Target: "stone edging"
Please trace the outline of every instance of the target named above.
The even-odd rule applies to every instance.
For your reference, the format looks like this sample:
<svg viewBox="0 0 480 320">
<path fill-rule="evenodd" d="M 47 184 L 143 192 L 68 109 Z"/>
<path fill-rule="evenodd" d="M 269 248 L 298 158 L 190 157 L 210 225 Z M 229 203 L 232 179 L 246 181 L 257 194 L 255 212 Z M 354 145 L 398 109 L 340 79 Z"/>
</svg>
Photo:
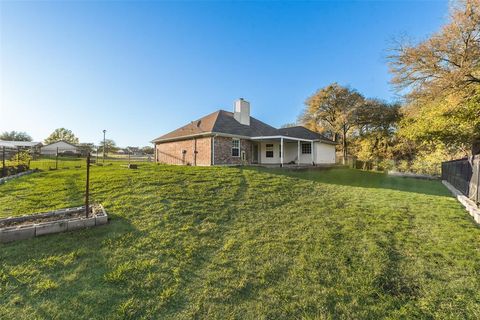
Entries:
<svg viewBox="0 0 480 320">
<path fill-rule="evenodd" d="M 448 182 L 446 180 L 442 180 L 442 182 L 457 199 L 465 208 L 470 214 L 474 219 L 476 223 L 480 224 L 480 210 L 476 204 L 474 202 L 464 195 L 452 185 Z"/>
<path fill-rule="evenodd" d="M 108 221 L 108 216 L 102 205 L 95 205 L 100 209 L 93 212 L 88 218 L 82 217 L 66 218 L 58 220 L 45 222 L 27 224 L 25 225 L 0 228 L 0 243 L 2 243 L 26 239 L 36 237 L 41 235 L 57 233 L 82 229 L 89 227 L 97 226 L 106 224 Z M 3 219 L 0 219 L 3 222 L 20 222 L 34 218 L 41 218 L 64 215 L 68 213 L 73 213 L 85 211 L 85 207 L 77 207 L 75 208 L 70 208 L 43 213 Z"/>
<path fill-rule="evenodd" d="M 13 175 L 8 176 L 1 178 L 0 179 L 0 184 L 2 184 L 9 180 L 13 179 L 26 175 L 36 172 L 38 170 L 29 170 L 24 172 L 23 172 Z"/>
</svg>

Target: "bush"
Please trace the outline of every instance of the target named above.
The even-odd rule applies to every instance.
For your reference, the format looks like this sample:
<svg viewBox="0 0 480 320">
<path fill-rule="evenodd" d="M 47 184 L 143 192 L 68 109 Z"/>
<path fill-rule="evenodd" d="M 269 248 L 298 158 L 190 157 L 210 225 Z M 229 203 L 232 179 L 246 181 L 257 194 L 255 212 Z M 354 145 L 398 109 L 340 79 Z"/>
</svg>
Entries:
<svg viewBox="0 0 480 320">
<path fill-rule="evenodd" d="M 28 167 L 29 165 L 30 160 L 32 160 L 32 156 L 26 151 L 21 151 L 16 153 L 12 156 L 10 161 L 16 163 L 17 167 L 18 166 L 22 165 Z"/>
</svg>

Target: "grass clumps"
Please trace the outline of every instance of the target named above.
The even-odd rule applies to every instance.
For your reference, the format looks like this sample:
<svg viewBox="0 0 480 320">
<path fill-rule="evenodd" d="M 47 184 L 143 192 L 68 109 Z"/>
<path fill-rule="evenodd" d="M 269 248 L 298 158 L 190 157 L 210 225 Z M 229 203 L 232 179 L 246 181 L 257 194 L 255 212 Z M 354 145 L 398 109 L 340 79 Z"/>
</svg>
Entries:
<svg viewBox="0 0 480 320">
<path fill-rule="evenodd" d="M 478 266 L 480 262 L 480 229 L 440 182 L 391 177 L 382 174 L 343 169 L 297 172 L 248 168 L 213 168 L 141 165 L 138 170 L 128 170 L 117 165 L 91 168 L 92 201 L 103 204 L 112 220 L 106 226 L 0 245 L 0 296 L 4 298 L 0 308 L 0 318 L 46 318 L 53 313 L 59 318 L 101 319 L 105 318 L 220 319 L 240 319 L 423 318 L 476 319 L 480 313 Z M 84 169 L 71 169 L 36 173 L 0 186 L 0 215 L 8 216 L 79 205 L 83 202 Z"/>
</svg>

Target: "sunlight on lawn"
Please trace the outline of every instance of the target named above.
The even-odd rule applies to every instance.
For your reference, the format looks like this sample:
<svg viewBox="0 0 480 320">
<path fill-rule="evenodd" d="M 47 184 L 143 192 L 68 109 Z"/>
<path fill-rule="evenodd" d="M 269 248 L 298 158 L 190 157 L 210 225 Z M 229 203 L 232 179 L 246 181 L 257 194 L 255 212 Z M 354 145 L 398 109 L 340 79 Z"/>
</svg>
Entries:
<svg viewBox="0 0 480 320">
<path fill-rule="evenodd" d="M 43 318 L 53 314 L 60 318 L 122 318 L 157 317 L 165 319 L 199 318 L 222 319 L 226 317 L 247 319 L 270 318 L 473 318 L 480 313 L 476 292 L 480 292 L 480 282 L 477 271 L 480 260 L 480 230 L 456 201 L 439 182 L 389 177 L 380 174 L 342 169 L 323 171 L 291 172 L 253 168 L 187 167 L 145 165 L 136 170 L 129 170 L 118 165 L 92 168 L 92 201 L 103 203 L 112 219 L 107 226 L 74 232 L 41 237 L 0 246 L 0 294 L 5 300 L 0 306 L 0 318 Z M 0 186 L 0 215 L 7 216 L 41 211 L 81 204 L 83 200 L 84 168 L 35 173 Z"/>
</svg>

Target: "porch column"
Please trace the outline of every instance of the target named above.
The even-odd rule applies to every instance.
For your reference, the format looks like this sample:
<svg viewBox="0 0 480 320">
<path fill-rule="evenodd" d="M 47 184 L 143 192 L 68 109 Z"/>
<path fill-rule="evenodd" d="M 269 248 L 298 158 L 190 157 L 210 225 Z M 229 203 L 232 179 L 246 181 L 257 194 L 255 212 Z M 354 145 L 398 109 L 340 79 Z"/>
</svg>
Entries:
<svg viewBox="0 0 480 320">
<path fill-rule="evenodd" d="M 311 142 L 311 153 L 312 165 L 314 162 L 314 144 L 312 140 Z"/>
<path fill-rule="evenodd" d="M 300 144 L 300 140 L 297 140 L 297 165 L 300 165 L 300 150 L 301 146 Z"/>
<path fill-rule="evenodd" d="M 281 163 L 281 167 L 283 167 L 284 152 L 283 143 L 283 137 L 281 137 L 280 152 L 281 152 L 280 159 Z"/>
</svg>

